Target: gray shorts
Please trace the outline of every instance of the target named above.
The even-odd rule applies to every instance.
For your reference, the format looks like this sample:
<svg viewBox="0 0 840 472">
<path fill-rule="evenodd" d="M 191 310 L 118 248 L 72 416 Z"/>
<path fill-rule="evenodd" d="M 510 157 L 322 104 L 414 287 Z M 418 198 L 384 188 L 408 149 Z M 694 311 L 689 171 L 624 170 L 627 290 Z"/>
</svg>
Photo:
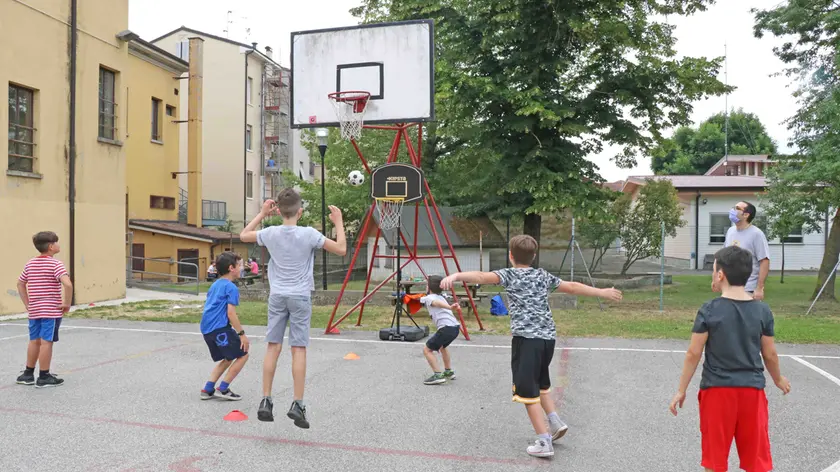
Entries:
<svg viewBox="0 0 840 472">
<path fill-rule="evenodd" d="M 289 345 L 293 347 L 307 347 L 309 343 L 312 308 L 310 296 L 270 295 L 268 306 L 268 321 L 266 342 L 282 344 L 287 324 L 289 328 Z"/>
</svg>

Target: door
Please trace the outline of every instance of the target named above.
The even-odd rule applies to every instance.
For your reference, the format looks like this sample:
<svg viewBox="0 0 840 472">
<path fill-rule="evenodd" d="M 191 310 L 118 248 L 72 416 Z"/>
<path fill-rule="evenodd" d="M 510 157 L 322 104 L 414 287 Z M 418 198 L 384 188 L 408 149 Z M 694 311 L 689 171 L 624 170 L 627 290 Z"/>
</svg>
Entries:
<svg viewBox="0 0 840 472">
<path fill-rule="evenodd" d="M 145 260 L 143 259 L 145 256 L 145 244 L 138 244 L 134 243 L 136 244 L 132 244 L 132 270 L 141 272 L 145 270 Z"/>
<path fill-rule="evenodd" d="M 199 276 L 197 267 L 199 258 L 199 249 L 178 249 L 177 254 L 178 262 L 183 262 L 187 264 L 178 264 L 178 273 L 179 277 L 192 277 L 196 278 Z M 180 281 L 184 281 L 183 279 L 179 279 Z M 195 266 L 189 264 L 194 264 Z"/>
</svg>

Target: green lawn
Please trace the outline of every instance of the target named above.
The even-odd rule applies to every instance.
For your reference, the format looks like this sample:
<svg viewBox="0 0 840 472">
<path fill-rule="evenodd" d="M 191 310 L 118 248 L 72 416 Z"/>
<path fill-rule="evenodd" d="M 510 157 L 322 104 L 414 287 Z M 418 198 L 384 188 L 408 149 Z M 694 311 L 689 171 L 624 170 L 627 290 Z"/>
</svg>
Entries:
<svg viewBox="0 0 840 472">
<path fill-rule="evenodd" d="M 580 299 L 577 310 L 554 310 L 560 336 L 577 337 L 673 338 L 687 340 L 698 307 L 714 296 L 709 290 L 710 276 L 692 276 L 674 276 L 674 284 L 665 287 L 665 311 L 659 312 L 659 287 L 624 292 L 625 298 L 620 304 L 605 305 L 605 310 L 601 311 L 596 300 Z M 840 344 L 840 303 L 820 303 L 811 315 L 804 315 L 816 282 L 815 277 L 787 277 L 785 284 L 780 284 L 777 277 L 767 281 L 767 300 L 775 314 L 777 341 L 793 343 L 819 343 Z M 112 307 L 96 307 L 72 312 L 71 317 L 198 323 L 201 315 L 201 304 L 196 302 L 151 301 Z M 341 330 L 373 330 L 390 325 L 393 308 L 368 306 L 365 310 L 361 328 L 354 327 L 359 311 L 354 313 L 340 326 Z M 244 302 L 237 310 L 243 323 L 249 325 L 266 325 L 266 302 Z M 491 316 L 485 303 L 481 317 L 488 334 L 509 334 L 509 318 Z M 332 306 L 315 306 L 313 310 L 312 327 L 325 328 L 332 311 Z M 468 327 L 472 333 L 479 332 L 475 317 L 464 312 Z M 427 313 L 423 310 L 415 316 L 420 324 L 431 324 Z M 349 307 L 341 306 L 336 316 L 342 316 Z"/>
</svg>

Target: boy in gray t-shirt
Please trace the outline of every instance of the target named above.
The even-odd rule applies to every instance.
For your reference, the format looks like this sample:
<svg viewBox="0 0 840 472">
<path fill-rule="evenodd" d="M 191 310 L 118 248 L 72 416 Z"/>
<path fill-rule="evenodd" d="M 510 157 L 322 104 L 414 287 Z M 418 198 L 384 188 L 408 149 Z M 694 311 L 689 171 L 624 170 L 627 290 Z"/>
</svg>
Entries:
<svg viewBox="0 0 840 472">
<path fill-rule="evenodd" d="M 768 406 L 765 391 L 765 364 L 777 387 L 787 394 L 790 390 L 790 382 L 780 374 L 779 361 L 774 342 L 774 322 L 772 313 L 766 304 L 753 298 L 744 290 L 752 269 L 751 253 L 735 245 L 719 250 L 715 255 L 713 288 L 721 291 L 721 296 L 704 304 L 698 312 L 692 332 L 690 345 L 686 354 L 678 392 L 669 404 L 671 413 L 677 416 L 677 406 L 682 408 L 691 379 L 705 349 L 705 358 L 700 385 L 699 406 L 702 441 L 702 466 L 707 470 L 726 470 L 731 443 L 735 439 L 742 469 L 749 471 L 771 471 L 772 467 L 768 429 Z"/>
<path fill-rule="evenodd" d="M 273 421 L 273 401 L 271 395 L 273 381 L 287 325 L 289 326 L 289 343 L 292 349 L 292 370 L 294 389 L 294 400 L 287 415 L 300 428 L 309 428 L 303 398 L 306 367 L 306 349 L 308 345 L 312 310 L 311 293 L 314 288 L 313 268 L 315 251 L 322 248 L 331 253 L 342 256 L 346 254 L 346 244 L 341 211 L 334 206 L 330 206 L 330 219 L 334 224 L 337 235 L 336 241 L 332 241 L 313 228 L 298 226 L 298 221 L 302 214 L 302 203 L 299 195 L 294 189 L 288 188 L 281 191 L 276 201 L 267 200 L 258 216 L 245 227 L 240 235 L 240 240 L 247 243 L 252 242 L 267 248 L 271 258 L 268 267 L 270 290 L 268 306 L 268 328 L 266 338 L 268 345 L 263 366 L 263 398 L 258 409 L 258 419 L 262 421 Z M 283 217 L 283 225 L 270 227 L 255 231 L 263 219 L 278 212 Z"/>
</svg>

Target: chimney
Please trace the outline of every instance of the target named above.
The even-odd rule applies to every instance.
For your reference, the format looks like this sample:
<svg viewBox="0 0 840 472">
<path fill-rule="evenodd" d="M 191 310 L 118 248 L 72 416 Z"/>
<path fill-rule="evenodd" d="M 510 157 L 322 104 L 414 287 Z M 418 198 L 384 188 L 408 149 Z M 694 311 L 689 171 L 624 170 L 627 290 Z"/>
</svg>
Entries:
<svg viewBox="0 0 840 472">
<path fill-rule="evenodd" d="M 188 107 L 188 187 L 187 224 L 198 228 L 202 226 L 202 144 L 203 88 L 203 39 L 197 37 L 189 38 L 189 84 Z"/>
<path fill-rule="evenodd" d="M 252 47 L 255 51 L 257 48 L 257 44 L 259 43 L 255 42 L 252 42 Z"/>
<path fill-rule="evenodd" d="M 273 51 L 271 47 L 269 46 L 265 46 L 265 53 L 267 57 L 273 60 Z"/>
</svg>

